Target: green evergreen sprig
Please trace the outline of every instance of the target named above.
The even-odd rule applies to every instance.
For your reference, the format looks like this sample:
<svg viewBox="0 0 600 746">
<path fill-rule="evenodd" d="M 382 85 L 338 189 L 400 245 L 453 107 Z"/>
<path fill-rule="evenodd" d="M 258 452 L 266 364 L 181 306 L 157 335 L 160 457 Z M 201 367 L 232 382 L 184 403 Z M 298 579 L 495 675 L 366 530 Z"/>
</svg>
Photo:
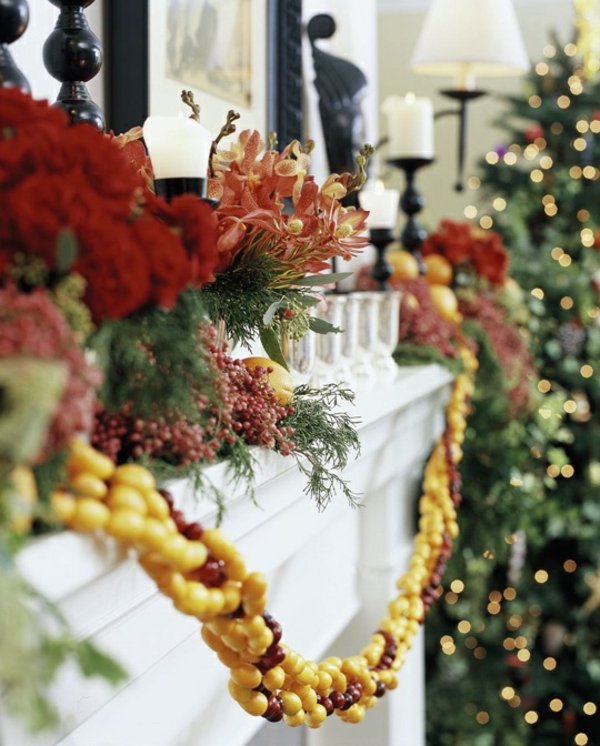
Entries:
<svg viewBox="0 0 600 746">
<path fill-rule="evenodd" d="M 356 430 L 357 420 L 346 412 L 344 405 L 354 402 L 354 392 L 336 384 L 329 384 L 320 389 L 302 386 L 295 389 L 293 401 L 295 412 L 281 424 L 293 428 L 294 455 L 300 469 L 308 480 L 304 491 L 315 501 L 319 510 L 325 509 L 335 494 L 340 491 L 352 506 L 358 505 L 359 497 L 339 474 L 348 464 L 352 455 L 360 454 L 360 441 Z"/>
</svg>

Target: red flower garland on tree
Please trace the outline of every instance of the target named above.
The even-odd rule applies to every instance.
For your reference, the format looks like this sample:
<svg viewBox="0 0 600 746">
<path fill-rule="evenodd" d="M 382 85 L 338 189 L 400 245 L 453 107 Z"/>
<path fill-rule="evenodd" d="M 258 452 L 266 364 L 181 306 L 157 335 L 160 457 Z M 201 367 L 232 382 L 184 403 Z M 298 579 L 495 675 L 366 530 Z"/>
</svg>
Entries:
<svg viewBox="0 0 600 746">
<path fill-rule="evenodd" d="M 440 222 L 436 232 L 429 235 L 422 246 L 422 252 L 424 256 L 431 254 L 441 254 L 455 267 L 459 266 L 473 272 L 495 285 L 503 284 L 506 279 L 506 272 L 508 265 L 508 254 L 502 243 L 500 235 L 493 231 L 485 231 L 475 228 L 469 224 L 445 219 Z"/>
</svg>

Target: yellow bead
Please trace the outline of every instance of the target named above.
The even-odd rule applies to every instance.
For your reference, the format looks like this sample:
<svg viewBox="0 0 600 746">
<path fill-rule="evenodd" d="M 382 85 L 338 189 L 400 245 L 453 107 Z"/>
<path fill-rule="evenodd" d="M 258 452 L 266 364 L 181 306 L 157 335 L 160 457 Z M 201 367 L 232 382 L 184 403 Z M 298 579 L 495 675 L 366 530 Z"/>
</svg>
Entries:
<svg viewBox="0 0 600 746">
<path fill-rule="evenodd" d="M 327 671 L 319 670 L 317 675 L 318 677 L 318 681 L 317 688 L 320 694 L 324 694 L 330 691 L 333 679 L 331 675 Z"/>
<path fill-rule="evenodd" d="M 76 501 L 74 497 L 65 491 L 57 490 L 51 494 L 51 506 L 55 516 L 60 521 L 67 524 L 72 518 L 75 512 L 76 506 Z"/>
<path fill-rule="evenodd" d="M 243 601 L 244 611 L 249 615 L 254 615 L 261 614 L 264 612 L 266 605 L 266 596 L 261 596 L 261 597 Z"/>
<path fill-rule="evenodd" d="M 262 680 L 265 687 L 271 691 L 280 690 L 283 686 L 286 678 L 285 672 L 281 666 L 275 666 L 275 667 L 267 671 L 264 675 Z"/>
<path fill-rule="evenodd" d="M 233 546 L 219 529 L 206 529 L 202 535 L 202 541 L 216 558 L 223 560 L 230 559 L 237 552 Z"/>
<path fill-rule="evenodd" d="M 146 518 L 143 523 L 143 531 L 140 539 L 143 544 L 150 549 L 161 552 L 167 539 L 168 539 L 170 535 L 168 530 L 163 524 L 163 523 L 153 518 Z"/>
<path fill-rule="evenodd" d="M 161 550 L 161 553 L 165 560 L 181 571 L 188 571 L 193 568 L 188 567 L 187 558 L 188 540 L 180 534 L 170 535 L 165 539 Z"/>
<path fill-rule="evenodd" d="M 170 514 L 169 507 L 167 503 L 161 494 L 155 490 L 150 490 L 143 493 L 143 497 L 146 503 L 148 512 L 151 516 L 161 520 L 168 518 Z"/>
<path fill-rule="evenodd" d="M 145 528 L 144 517 L 132 510 L 116 510 L 111 513 L 110 519 L 106 528 L 106 533 L 121 541 L 132 543 L 140 539 Z"/>
<path fill-rule="evenodd" d="M 209 601 L 209 596 L 207 588 L 203 584 L 194 582 L 188 582 L 187 592 L 182 600 L 182 603 L 185 608 L 189 610 L 189 614 L 196 616 L 200 616 L 206 611 Z"/>
<path fill-rule="evenodd" d="M 327 712 L 324 706 L 316 703 L 315 707 L 308 711 L 306 715 L 306 723 L 309 727 L 313 728 L 317 728 L 321 726 L 325 720 L 327 716 Z"/>
<path fill-rule="evenodd" d="M 242 659 L 240 655 L 236 652 L 227 647 L 223 647 L 223 649 L 216 652 L 221 662 L 228 667 L 231 668 L 240 664 Z"/>
<path fill-rule="evenodd" d="M 296 676 L 297 681 L 302 684 L 306 684 L 312 686 L 316 686 L 318 679 L 317 675 L 306 665 Z"/>
<path fill-rule="evenodd" d="M 71 526 L 77 530 L 82 531 L 94 531 L 105 527 L 108 523 L 111 517 L 110 511 L 104 504 L 93 498 L 81 498 L 76 501 L 75 510 L 70 522 Z"/>
<path fill-rule="evenodd" d="M 241 602 L 241 591 L 238 583 L 229 580 L 224 582 L 223 586 L 221 587 L 225 600 L 225 605 L 223 609 L 223 613 L 227 614 L 231 613 L 237 609 Z"/>
<path fill-rule="evenodd" d="M 115 466 L 110 458 L 96 450 L 80 438 L 74 438 L 69 445 L 69 451 L 68 468 L 70 473 L 73 474 L 84 472 L 88 472 L 103 480 L 108 480 L 114 472 Z"/>
<path fill-rule="evenodd" d="M 285 716 L 293 716 L 302 710 L 302 702 L 300 698 L 296 693 L 288 691 L 281 691 L 280 695 L 283 705 L 283 711 Z"/>
<path fill-rule="evenodd" d="M 246 599 L 250 600 L 257 599 L 265 595 L 267 587 L 267 580 L 263 573 L 256 572 L 252 572 L 244 579 L 242 586 L 242 595 L 245 601 Z"/>
<path fill-rule="evenodd" d="M 359 704 L 353 704 L 348 710 L 343 713 L 343 719 L 348 722 L 355 724 L 361 722 L 365 715 L 365 707 Z"/>
<path fill-rule="evenodd" d="M 74 475 L 70 480 L 70 486 L 78 495 L 100 499 L 104 498 L 108 491 L 107 486 L 103 480 L 91 473 L 84 472 Z"/>
<path fill-rule="evenodd" d="M 230 694 L 238 703 L 243 704 L 249 701 L 254 693 L 252 689 L 238 685 L 233 679 L 230 679 L 228 683 L 228 689 Z"/>
<path fill-rule="evenodd" d="M 148 511 L 146 503 L 144 499 L 139 491 L 127 485 L 113 485 L 107 493 L 107 504 L 114 510 L 122 508 L 132 510 L 144 516 Z"/>
<path fill-rule="evenodd" d="M 241 620 L 240 622 L 246 631 L 246 634 L 250 637 L 255 637 L 260 635 L 267 628 L 266 623 L 263 617 L 259 615 L 255 615 L 253 616 L 248 616 Z"/>
<path fill-rule="evenodd" d="M 241 704 L 244 710 L 250 714 L 257 717 L 261 716 L 266 712 L 268 705 L 268 699 L 264 694 L 257 692 L 252 692 L 252 696 L 249 700 L 242 703 Z"/>
<path fill-rule="evenodd" d="M 238 554 L 230 559 L 225 561 L 225 569 L 226 573 L 230 579 L 242 582 L 248 574 L 245 562 Z"/>
<path fill-rule="evenodd" d="M 303 708 L 307 712 L 311 711 L 318 706 L 317 694 L 316 691 L 309 686 L 303 693 L 299 695 L 302 702 Z"/>
<path fill-rule="evenodd" d="M 297 727 L 303 725 L 306 717 L 304 712 L 301 708 L 296 714 L 292 716 L 284 715 L 283 721 L 290 727 Z"/>
<path fill-rule="evenodd" d="M 347 677 L 342 673 L 340 672 L 333 677 L 332 686 L 332 690 L 338 691 L 345 692 L 347 688 Z"/>
<path fill-rule="evenodd" d="M 240 686 L 254 689 L 260 685 L 262 680 L 262 674 L 255 666 L 248 664 L 243 664 L 231 669 L 231 677 L 234 682 Z"/>
<path fill-rule="evenodd" d="M 203 566 L 206 562 L 208 555 L 208 551 L 202 542 L 186 540 L 186 547 L 182 557 L 180 559 L 182 571 L 189 571 L 197 569 Z"/>
<path fill-rule="evenodd" d="M 149 470 L 137 464 L 125 464 L 115 469 L 111 482 L 114 484 L 122 484 L 130 486 L 142 492 L 155 490 L 156 484 L 153 476 Z"/>
</svg>

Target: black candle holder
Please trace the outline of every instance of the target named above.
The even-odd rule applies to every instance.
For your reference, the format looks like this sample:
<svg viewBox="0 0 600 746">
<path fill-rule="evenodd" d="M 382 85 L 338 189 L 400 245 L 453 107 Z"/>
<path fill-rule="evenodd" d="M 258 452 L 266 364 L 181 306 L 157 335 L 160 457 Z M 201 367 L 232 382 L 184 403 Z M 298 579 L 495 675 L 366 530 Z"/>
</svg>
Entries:
<svg viewBox="0 0 600 746">
<path fill-rule="evenodd" d="M 382 291 L 389 290 L 389 280 L 393 272 L 392 267 L 386 257 L 386 251 L 388 246 L 394 241 L 394 237 L 391 228 L 372 228 L 370 231 L 370 239 L 376 250 L 377 255 L 374 263 L 371 269 L 371 276 L 375 281 L 377 286 L 377 290 Z"/>
<path fill-rule="evenodd" d="M 195 194 L 200 198 L 208 201 L 212 203 L 212 200 L 207 200 L 207 189 L 208 183 L 206 178 L 178 177 L 172 178 L 155 179 L 154 186 L 156 195 L 164 198 L 165 200 L 170 201 L 176 197 L 185 194 Z"/>
<path fill-rule="evenodd" d="M 30 93 L 31 89 L 26 78 L 16 65 L 8 46 L 22 36 L 26 29 L 29 21 L 29 8 L 26 0 L 1 0 L 0 5 L 0 87 L 16 87 L 26 93 Z"/>
<path fill-rule="evenodd" d="M 101 130 L 105 129 L 104 116 L 99 106 L 92 100 L 86 85 L 100 70 L 102 63 L 102 47 L 99 40 L 90 28 L 83 10 L 89 6 L 96 0 L 48 0 L 61 10 L 55 28 L 45 42 L 43 50 L 43 56 L 45 67 L 51 75 L 62 83 L 56 104 L 65 110 L 73 124 L 88 123 Z"/>
<path fill-rule="evenodd" d="M 387 160 L 389 164 L 405 172 L 406 187 L 400 199 L 400 207 L 407 217 L 407 221 L 400 236 L 400 240 L 404 248 L 414 256 L 419 265 L 420 273 L 424 275 L 425 267 L 420 249 L 423 242 L 427 236 L 425 229 L 417 222 L 416 215 L 425 207 L 425 199 L 417 190 L 415 184 L 416 172 L 422 168 L 431 165 L 434 158 L 402 157 Z"/>
</svg>

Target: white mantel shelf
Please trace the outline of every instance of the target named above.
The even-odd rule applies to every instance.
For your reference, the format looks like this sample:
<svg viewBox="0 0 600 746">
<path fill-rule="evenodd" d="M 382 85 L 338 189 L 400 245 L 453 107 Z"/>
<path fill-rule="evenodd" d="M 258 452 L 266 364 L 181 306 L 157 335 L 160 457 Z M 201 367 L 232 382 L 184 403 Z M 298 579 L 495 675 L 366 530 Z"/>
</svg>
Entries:
<svg viewBox="0 0 600 746">
<path fill-rule="evenodd" d="M 271 743 L 316 746 L 424 746 L 423 650 L 420 635 L 401 673 L 399 689 L 387 695 L 359 726 L 348 726 L 331 717 L 319 731 L 287 729 L 283 724 L 266 725 L 270 738 L 257 734 L 266 721 L 248 715 L 227 695 L 228 672 L 200 639 L 198 622 L 178 613 L 137 566 L 135 559 L 119 552 L 112 540 L 66 533 L 31 541 L 19 556 L 20 571 L 43 593 L 58 604 L 77 635 L 92 640 L 124 664 L 130 679 L 116 689 L 98 680 L 83 680 L 74 668 L 62 669 L 52 692 L 62 715 L 62 730 L 32 738 L 0 712 L 0 746 L 239 746 Z M 353 510 L 340 495 L 320 514 L 303 492 L 304 481 L 292 460 L 272 453 L 258 453 L 257 508 L 242 491 L 229 490 L 223 465 L 208 468 L 210 479 L 229 495 L 223 531 L 236 542 L 251 569 L 266 572 L 269 577 L 268 609 L 284 627 L 284 642 L 315 661 L 329 654 L 358 654 L 378 624 L 394 591 L 394 581 L 406 564 L 414 531 L 414 508 L 423 466 L 435 437 L 441 433 L 452 378 L 438 365 L 399 369 L 392 378 L 374 380 L 370 387 L 359 390 L 353 414 L 360 418 L 361 455 L 344 472 L 353 489 L 363 495 L 363 507 Z M 184 482 L 172 486 L 178 505 L 189 515 L 210 526 L 215 506 L 192 495 Z"/>
</svg>

